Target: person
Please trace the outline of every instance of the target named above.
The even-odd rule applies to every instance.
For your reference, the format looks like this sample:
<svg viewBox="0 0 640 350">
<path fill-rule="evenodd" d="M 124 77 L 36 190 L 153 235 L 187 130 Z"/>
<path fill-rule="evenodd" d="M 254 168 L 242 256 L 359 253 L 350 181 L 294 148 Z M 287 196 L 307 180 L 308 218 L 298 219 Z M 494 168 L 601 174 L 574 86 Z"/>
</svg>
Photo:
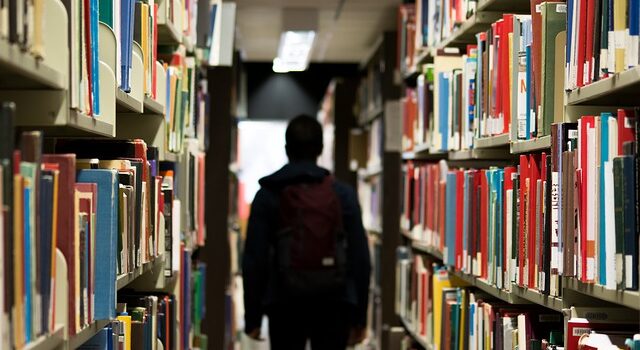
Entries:
<svg viewBox="0 0 640 350">
<path fill-rule="evenodd" d="M 286 153 L 290 162 L 279 170 L 259 181 L 261 187 L 253 201 L 248 225 L 243 260 L 245 315 L 245 330 L 248 336 L 260 340 L 262 319 L 265 314 L 268 318 L 269 338 L 272 350 L 303 350 L 309 340 L 312 350 L 338 350 L 361 343 L 366 335 L 368 300 L 371 266 L 368 243 L 363 226 L 357 196 L 352 187 L 334 179 L 328 170 L 318 166 L 316 162 L 323 150 L 323 134 L 321 125 L 312 117 L 300 115 L 289 122 L 286 132 Z"/>
</svg>

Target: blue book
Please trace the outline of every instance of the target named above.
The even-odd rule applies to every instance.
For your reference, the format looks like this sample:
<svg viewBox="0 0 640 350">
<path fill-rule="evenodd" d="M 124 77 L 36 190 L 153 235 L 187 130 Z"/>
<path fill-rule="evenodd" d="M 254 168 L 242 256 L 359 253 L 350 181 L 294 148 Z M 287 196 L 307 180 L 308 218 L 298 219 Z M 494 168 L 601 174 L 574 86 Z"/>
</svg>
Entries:
<svg viewBox="0 0 640 350">
<path fill-rule="evenodd" d="M 132 64 L 132 52 L 133 30 L 134 21 L 133 23 L 135 7 L 134 0 L 120 0 L 121 2 L 121 49 L 121 62 L 119 63 L 121 66 L 121 84 L 120 88 L 127 93 L 131 91 L 130 82 L 130 72 Z"/>
<path fill-rule="evenodd" d="M 608 120 L 612 117 L 611 113 L 602 113 L 600 117 L 600 122 L 601 126 L 600 131 L 601 132 L 600 139 L 600 162 L 598 165 L 600 178 L 598 192 L 599 190 L 599 227 L 598 262 L 598 280 L 601 285 L 606 285 L 607 278 L 606 273 L 606 215 L 604 206 L 605 200 L 605 162 L 610 161 L 609 156 L 609 133 Z"/>
<path fill-rule="evenodd" d="M 217 9 L 218 5 L 217 4 L 213 4 L 211 5 L 210 18 L 210 24 L 209 33 L 207 39 L 206 48 L 210 50 L 212 49 L 213 39 L 215 36 L 214 31 L 216 19 Z"/>
<path fill-rule="evenodd" d="M 23 197 L 24 219 L 24 258 L 24 282 L 25 304 L 25 340 L 28 344 L 32 339 L 32 293 L 31 289 L 32 285 L 31 280 L 31 272 L 32 268 L 31 259 L 31 246 L 32 244 L 31 239 L 32 229 L 30 221 L 30 218 L 32 214 L 31 208 L 32 202 L 32 188 L 25 187 Z"/>
<path fill-rule="evenodd" d="M 40 230 L 40 238 L 39 236 L 40 247 L 38 268 L 39 272 L 40 293 L 42 297 L 42 306 L 41 329 L 47 330 L 49 323 L 49 313 L 51 289 L 51 272 L 52 252 L 53 202 L 54 180 L 53 175 L 49 172 L 43 171 L 40 180 L 40 200 L 39 204 Z"/>
<path fill-rule="evenodd" d="M 446 233 L 445 244 L 447 252 L 447 258 L 445 263 L 451 266 L 455 266 L 455 245 L 456 231 L 457 215 L 453 214 L 456 212 L 456 194 L 457 174 L 454 172 L 449 172 L 446 177 L 446 197 L 445 199 L 446 203 L 445 216 L 446 214 L 445 231 Z"/>
<path fill-rule="evenodd" d="M 90 0 L 90 29 L 92 60 L 91 64 L 92 70 L 92 83 L 93 99 L 93 116 L 100 116 L 100 77 L 99 70 L 100 66 L 99 53 L 99 7 L 98 0 Z"/>
<path fill-rule="evenodd" d="M 95 183 L 97 187 L 97 205 L 95 235 L 95 320 L 106 320 L 115 318 L 116 294 L 115 282 L 116 278 L 116 271 L 118 232 L 118 196 L 119 190 L 118 171 L 110 169 L 89 169 L 77 171 L 77 183 Z"/>
<path fill-rule="evenodd" d="M 100 331 L 77 349 L 81 350 L 115 350 L 113 346 L 113 332 L 111 327 L 107 327 L 100 330 Z"/>
<path fill-rule="evenodd" d="M 533 117 L 532 114 L 532 105 L 531 101 L 532 95 L 534 95 L 532 87 L 532 65 L 531 46 L 527 46 L 525 50 L 526 54 L 526 68 L 527 66 L 526 75 L 526 90 L 528 95 L 526 101 L 526 125 L 525 138 L 530 140 L 531 136 L 531 128 L 532 124 L 531 121 Z"/>
<path fill-rule="evenodd" d="M 466 262 L 467 257 L 464 252 L 469 252 L 469 237 L 470 211 L 471 199 L 470 197 L 473 193 L 472 189 L 472 185 L 473 173 L 467 170 L 464 175 L 464 187 L 463 214 L 463 258 Z"/>
<path fill-rule="evenodd" d="M 565 67 L 569 67 L 572 57 L 571 53 L 572 31 L 573 12 L 574 0 L 567 0 L 567 18 L 566 43 L 565 50 L 566 48 L 565 57 Z M 568 77 L 568 72 L 565 72 L 567 75 Z"/>
<path fill-rule="evenodd" d="M 449 125 L 449 93 L 450 89 L 449 82 L 450 81 L 448 73 L 439 73 L 439 113 L 440 133 L 442 140 L 441 151 L 448 151 Z"/>
</svg>

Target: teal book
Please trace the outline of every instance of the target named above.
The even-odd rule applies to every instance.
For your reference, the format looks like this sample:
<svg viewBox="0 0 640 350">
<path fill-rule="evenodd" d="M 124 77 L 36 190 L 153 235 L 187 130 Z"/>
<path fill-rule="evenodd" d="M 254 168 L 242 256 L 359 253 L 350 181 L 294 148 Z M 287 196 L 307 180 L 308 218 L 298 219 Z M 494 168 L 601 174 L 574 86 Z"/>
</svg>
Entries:
<svg viewBox="0 0 640 350">
<path fill-rule="evenodd" d="M 95 183 L 97 187 L 97 203 L 95 235 L 95 309 L 94 314 L 96 320 L 109 320 L 115 318 L 116 296 L 116 270 L 118 238 L 119 234 L 118 229 L 119 190 L 118 171 L 111 169 L 89 169 L 77 171 L 77 183 Z"/>
<path fill-rule="evenodd" d="M 455 215 L 456 207 L 456 194 L 457 176 L 455 172 L 448 172 L 446 179 L 446 197 L 445 199 L 446 207 L 445 238 L 446 259 L 445 263 L 451 266 L 455 266 L 455 248 L 456 244 L 455 240 L 456 236 L 456 223 L 457 215 Z"/>
<path fill-rule="evenodd" d="M 34 299 L 36 292 L 35 273 L 36 269 L 35 248 L 35 213 L 35 190 L 36 164 L 28 162 L 20 162 L 20 172 L 24 180 L 23 199 L 23 210 L 24 258 L 24 289 L 25 297 L 24 301 L 25 313 L 25 340 L 27 343 L 34 339 L 34 329 L 33 325 L 34 319 Z"/>
<path fill-rule="evenodd" d="M 606 244 L 612 244 L 612 242 L 606 242 L 606 213 L 604 204 L 605 202 L 605 162 L 612 161 L 609 158 L 609 118 L 613 118 L 611 113 L 602 113 L 600 117 L 601 133 L 600 138 L 600 162 L 598 165 L 600 174 L 599 189 L 599 214 L 598 212 L 599 231 L 598 236 L 599 242 L 597 256 L 598 254 L 598 283 L 605 286 L 607 281 L 606 268 Z M 610 278 L 614 278 L 614 276 L 610 276 Z"/>
<path fill-rule="evenodd" d="M 99 21 L 107 25 L 113 29 L 114 27 L 114 11 L 113 0 L 99 0 Z M 121 0 L 114 0 L 119 1 Z"/>
</svg>

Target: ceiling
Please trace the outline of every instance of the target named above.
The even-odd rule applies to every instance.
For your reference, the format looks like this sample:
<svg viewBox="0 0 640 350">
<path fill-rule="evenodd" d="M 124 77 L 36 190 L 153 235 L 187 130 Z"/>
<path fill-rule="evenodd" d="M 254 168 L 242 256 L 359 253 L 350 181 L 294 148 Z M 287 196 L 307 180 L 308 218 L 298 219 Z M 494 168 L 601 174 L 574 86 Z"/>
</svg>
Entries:
<svg viewBox="0 0 640 350">
<path fill-rule="evenodd" d="M 237 21 L 236 44 L 241 53 L 244 61 L 257 62 L 272 61 L 277 54 L 280 35 L 282 31 L 282 13 L 284 8 L 318 8 L 318 31 L 312 53 L 311 61 L 316 63 L 325 62 L 339 63 L 346 62 L 360 62 L 369 54 L 383 31 L 395 29 L 397 7 L 401 0 L 344 0 L 344 4 L 337 20 L 335 20 L 340 0 L 236 0 L 237 6 Z"/>
</svg>

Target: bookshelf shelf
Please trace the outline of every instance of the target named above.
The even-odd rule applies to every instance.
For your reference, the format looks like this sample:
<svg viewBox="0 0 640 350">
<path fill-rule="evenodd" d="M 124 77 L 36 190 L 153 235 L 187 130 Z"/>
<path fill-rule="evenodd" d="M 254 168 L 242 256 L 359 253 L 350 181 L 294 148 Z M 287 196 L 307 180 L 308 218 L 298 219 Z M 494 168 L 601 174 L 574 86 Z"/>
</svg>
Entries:
<svg viewBox="0 0 640 350">
<path fill-rule="evenodd" d="M 88 341 L 102 329 L 108 325 L 112 321 L 108 320 L 98 320 L 83 329 L 75 335 L 71 337 L 68 342 L 67 350 L 74 350 L 78 348 Z"/>
<path fill-rule="evenodd" d="M 448 38 L 444 40 L 437 45 L 438 48 L 444 48 L 450 46 L 458 46 L 476 42 L 475 34 L 490 27 L 491 23 L 496 21 L 503 16 L 501 12 L 477 12 L 465 21 L 460 27 L 453 31 L 452 35 Z"/>
<path fill-rule="evenodd" d="M 443 259 L 442 253 L 430 246 L 425 244 L 422 242 L 418 240 L 412 240 L 412 244 L 411 245 L 413 249 L 427 254 L 439 260 Z"/>
<path fill-rule="evenodd" d="M 426 350 L 433 350 L 433 346 L 426 341 L 427 340 L 417 334 L 414 329 L 410 322 L 403 317 L 398 315 L 403 325 L 406 330 L 410 335 L 414 341 L 415 341 Z"/>
<path fill-rule="evenodd" d="M 567 99 L 568 105 L 582 105 L 635 106 L 638 102 L 638 96 L 637 92 L 640 87 L 640 65 L 628 70 L 569 92 Z"/>
<path fill-rule="evenodd" d="M 51 350 L 60 348 L 64 341 L 64 328 L 62 325 L 58 325 L 52 333 L 44 335 L 40 337 L 34 341 L 26 345 L 22 350 Z"/>
<path fill-rule="evenodd" d="M 144 113 L 147 114 L 154 114 L 163 115 L 164 117 L 165 113 L 164 106 L 160 103 L 151 98 L 152 97 L 145 96 L 144 99 Z"/>
<path fill-rule="evenodd" d="M 473 150 L 455 151 L 449 152 L 449 160 L 455 161 L 468 160 L 501 160 L 514 158 L 512 156 L 508 151 L 500 149 L 471 149 Z"/>
<path fill-rule="evenodd" d="M 479 0 L 477 7 L 477 12 L 491 11 L 504 12 L 526 13 L 530 13 L 530 2 L 526 0 Z"/>
<path fill-rule="evenodd" d="M 436 160 L 447 159 L 448 154 L 444 152 L 436 153 L 430 153 L 428 144 L 422 144 L 420 145 L 416 145 L 412 151 L 403 152 L 402 157 L 405 160 Z"/>
<path fill-rule="evenodd" d="M 636 310 L 640 310 L 640 291 L 618 290 L 609 290 L 600 285 L 583 283 L 574 278 L 565 277 L 563 281 L 565 288 L 572 290 L 591 297 L 597 299 L 621 305 Z"/>
<path fill-rule="evenodd" d="M 511 304 L 526 304 L 530 303 L 529 301 L 521 298 L 513 293 L 496 287 L 483 280 L 478 278 L 459 271 L 451 271 L 452 275 L 472 286 L 473 286 L 496 298 L 504 301 Z"/>
<path fill-rule="evenodd" d="M 125 92 L 118 87 L 116 90 L 116 101 L 117 107 L 115 111 L 120 112 L 143 113 L 143 102 L 138 100 L 128 93 Z"/>
<path fill-rule="evenodd" d="M 169 45 L 176 45 L 181 44 L 182 40 L 182 36 L 178 30 L 175 24 L 165 18 L 163 23 L 162 18 L 159 18 L 158 25 L 158 44 Z"/>
<path fill-rule="evenodd" d="M 378 118 L 382 116 L 384 112 L 384 108 L 382 107 L 378 107 L 374 109 L 368 109 L 362 112 L 361 114 L 360 121 L 361 126 L 363 126 L 369 124 Z"/>
<path fill-rule="evenodd" d="M 474 146 L 476 149 L 493 148 L 499 147 L 508 146 L 510 141 L 509 138 L 509 134 L 501 134 L 503 135 L 491 136 L 493 137 L 475 138 L 474 141 Z"/>
<path fill-rule="evenodd" d="M 376 166 L 371 166 L 365 169 L 361 169 L 358 173 L 360 177 L 366 181 L 370 180 L 374 177 L 381 175 L 383 170 L 382 165 L 374 165 Z"/>
<path fill-rule="evenodd" d="M 382 235 L 383 230 L 382 229 L 381 227 L 373 226 L 367 226 L 366 228 L 365 226 L 365 231 L 367 231 L 369 233 L 377 235 Z"/>
<path fill-rule="evenodd" d="M 514 294 L 521 298 L 555 311 L 562 312 L 563 306 L 563 302 L 562 298 L 545 295 L 537 291 L 530 289 L 521 287 L 514 284 L 512 286 L 513 294 Z"/>
<path fill-rule="evenodd" d="M 164 264 L 164 260 L 162 254 L 153 260 L 144 264 L 133 271 L 122 275 L 117 277 L 116 282 L 117 290 L 121 290 L 134 281 L 139 277 L 152 270 L 155 266 Z"/>
<path fill-rule="evenodd" d="M 540 138 L 536 138 L 524 141 L 516 141 L 511 143 L 511 153 L 514 154 L 527 153 L 545 150 L 550 149 L 551 145 L 551 136 L 545 136 Z"/>
<path fill-rule="evenodd" d="M 167 151 L 163 151 L 161 157 L 161 161 L 176 162 L 177 162 L 179 158 L 179 154 Z"/>
<path fill-rule="evenodd" d="M 64 90 L 68 86 L 64 75 L 51 67 L 44 61 L 37 59 L 31 54 L 20 49 L 17 45 L 11 44 L 5 39 L 0 39 L 0 87 L 7 89 L 49 89 Z"/>
</svg>

